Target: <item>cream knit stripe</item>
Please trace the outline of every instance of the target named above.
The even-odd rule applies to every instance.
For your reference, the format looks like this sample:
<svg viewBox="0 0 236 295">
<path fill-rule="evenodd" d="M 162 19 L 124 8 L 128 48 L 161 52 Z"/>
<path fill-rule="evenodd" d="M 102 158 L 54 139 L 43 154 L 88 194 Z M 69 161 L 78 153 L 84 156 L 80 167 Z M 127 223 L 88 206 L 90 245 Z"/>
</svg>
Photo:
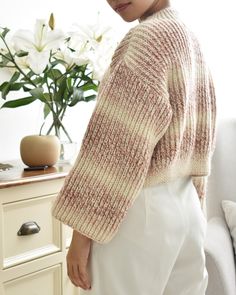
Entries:
<svg viewBox="0 0 236 295">
<path fill-rule="evenodd" d="M 196 86 L 197 88 L 197 96 L 199 100 L 202 96 L 204 101 L 196 101 L 196 96 L 194 96 L 194 104 L 197 104 L 196 108 L 198 107 L 197 111 L 198 115 L 197 128 L 197 138 L 201 138 L 204 133 L 206 138 L 205 142 L 205 146 L 202 145 L 202 139 L 196 147 L 195 152 L 200 154 L 203 153 L 207 154 L 211 148 L 210 137 L 209 131 L 202 129 L 204 127 L 209 129 L 206 113 L 210 115 L 212 110 L 210 110 L 211 104 L 208 102 L 211 101 L 211 95 L 208 90 L 206 83 L 207 79 L 206 78 L 206 72 L 207 70 L 199 60 L 197 71 L 197 75 L 196 77 L 198 82 Z M 179 99 L 184 98 L 186 93 L 178 90 L 184 90 L 184 85 L 186 85 L 186 77 L 181 73 L 181 69 L 185 68 L 176 64 L 173 68 L 175 75 L 173 81 L 171 81 L 173 86 L 173 93 L 175 94 L 174 98 L 174 102 L 172 103 L 173 107 L 178 106 L 178 102 L 176 105 L 176 99 L 178 95 Z M 173 120 L 174 116 L 179 122 L 179 118 L 187 116 L 180 109 L 176 109 L 176 113 L 174 110 Z M 209 98 L 208 100 L 204 99 L 207 95 Z M 192 125 L 194 129 L 195 124 Z M 170 97 L 170 101 L 172 100 Z"/>
<path fill-rule="evenodd" d="M 176 60 L 184 60 L 182 59 L 190 60 L 189 55 L 190 55 L 189 50 L 190 41 L 189 36 L 186 30 L 183 30 L 182 25 L 178 22 L 174 20 L 158 20 L 158 19 L 153 22 L 147 22 L 142 25 L 132 37 L 131 42 L 132 46 L 135 46 L 140 39 L 140 42 L 146 42 L 147 46 L 143 48 L 148 55 L 150 59 L 154 61 L 157 54 L 160 54 L 163 62 L 163 57 L 167 60 Z M 156 76 L 156 72 L 154 70 L 154 77 Z M 171 38 L 174 34 L 176 38 Z M 148 45 L 152 44 L 152 46 Z"/>
<path fill-rule="evenodd" d="M 157 79 L 159 75 L 158 71 L 163 69 L 169 64 L 171 59 L 173 60 L 176 56 L 176 45 L 173 41 L 171 37 L 172 31 L 173 30 L 170 26 L 169 22 L 162 21 L 157 20 L 156 22 L 142 24 L 134 30 L 131 38 L 129 43 L 127 52 L 125 55 L 125 59 L 129 60 L 130 64 L 134 63 L 136 67 L 138 67 L 141 72 L 142 76 L 144 76 L 147 81 L 151 83 L 152 81 Z M 141 62 L 142 66 L 139 66 Z"/>
<path fill-rule="evenodd" d="M 126 158 L 129 160 L 127 153 L 129 149 L 131 154 L 136 154 L 137 157 L 145 159 L 145 147 L 146 141 L 150 140 L 147 135 L 146 139 L 141 137 L 139 141 L 138 135 L 136 138 L 132 138 L 132 133 L 124 131 L 125 132 L 121 135 L 118 131 L 113 135 L 116 136 L 116 140 L 119 144 L 120 147 L 116 146 L 122 153 L 121 147 L 124 150 L 123 155 L 123 161 L 119 163 L 120 171 L 112 171 L 112 170 L 117 170 L 117 167 L 115 166 L 112 167 L 113 163 L 111 162 L 113 157 L 117 155 L 110 155 L 109 152 L 105 150 L 105 148 L 99 145 L 96 145 L 96 148 L 91 148 L 88 146 L 90 153 L 86 153 L 86 157 L 80 159 L 82 165 L 87 162 L 90 166 L 84 168 L 86 172 L 86 169 L 89 173 L 93 173 L 95 177 L 99 177 L 100 170 L 96 171 L 93 170 L 94 167 L 99 167 L 99 169 L 103 170 L 103 166 L 109 165 L 108 173 L 114 173 L 120 172 L 121 174 L 116 176 L 116 178 L 121 178 L 127 165 Z M 140 147 L 137 151 L 136 145 L 138 140 Z M 100 161 L 103 160 L 103 156 L 105 158 L 104 162 L 99 165 Z M 84 172 L 83 168 L 79 168 L 82 174 Z M 125 142 L 124 139 L 129 137 L 129 141 Z M 106 138 L 101 137 L 101 142 L 102 140 L 106 141 Z M 125 177 L 122 181 L 127 181 Z M 105 174 L 102 170 L 101 175 Z M 129 145 L 133 145 L 130 148 Z M 126 145 L 128 147 L 125 149 Z M 132 169 L 134 168 L 130 167 Z M 96 162 L 98 163 L 93 163 Z"/>
<path fill-rule="evenodd" d="M 143 78 L 145 82 L 157 89 L 157 93 L 162 85 L 158 85 L 158 81 L 162 81 L 164 77 L 164 72 L 167 67 L 167 62 L 164 63 L 163 55 L 161 55 L 161 49 L 154 54 L 159 54 L 158 58 L 157 55 L 155 61 L 153 58 L 154 53 L 152 53 L 153 48 L 148 50 L 143 47 L 144 46 L 139 45 L 145 36 L 137 37 L 136 36 L 131 39 L 129 46 L 129 50 L 124 56 L 124 58 L 129 67 L 136 73 Z M 150 46 L 150 42 L 146 41 L 147 45 Z M 160 63 L 157 59 L 161 60 Z M 158 61 L 159 64 L 157 68 Z"/>
<path fill-rule="evenodd" d="M 144 74 L 144 79 L 148 79 L 149 76 L 145 78 L 145 73 L 149 74 L 152 68 L 154 73 L 151 72 L 151 76 L 156 77 L 154 76 L 158 74 L 160 78 L 160 73 L 155 66 L 147 68 L 147 66 L 153 62 L 153 57 L 157 58 L 156 57 L 157 53 L 155 52 L 157 51 L 155 46 L 148 46 L 144 47 L 143 53 L 140 49 L 138 52 L 138 44 L 142 42 L 145 35 L 145 30 L 148 30 L 150 36 L 149 36 L 145 42 L 149 45 L 147 40 L 152 38 L 151 42 L 153 43 L 153 38 L 156 37 L 154 45 L 161 42 L 161 46 L 167 42 L 161 41 L 165 39 L 165 34 L 161 33 L 157 36 L 161 39 L 156 41 L 157 37 L 156 31 L 153 31 L 159 29 L 155 27 L 154 28 L 153 23 L 149 24 L 147 23 L 143 29 L 144 33 L 139 35 L 138 33 L 134 34 L 135 35 L 131 40 L 131 44 L 129 44 L 129 55 L 125 54 L 125 58 L 132 68 L 136 69 L 139 67 L 143 70 L 141 74 Z M 176 74 L 177 83 L 176 84 L 180 88 L 174 88 L 175 97 L 179 93 L 179 97 L 184 97 L 183 92 L 179 92 L 179 89 L 184 90 L 184 86 L 189 84 L 185 82 L 189 78 L 186 74 L 183 78 L 184 73 L 178 70 L 178 68 L 182 70 L 186 68 L 186 60 L 184 64 L 180 63 L 176 63 L 175 66 L 177 67 Z M 186 44 L 188 43 L 187 37 L 182 41 L 180 42 L 181 46 L 181 56 L 177 56 L 180 61 L 183 56 L 188 57 L 188 60 L 190 60 L 190 55 L 188 51 L 184 51 L 184 48 L 187 48 Z M 162 54 L 161 58 L 163 59 L 164 52 L 168 58 L 168 51 L 163 48 L 158 51 Z M 159 19 L 157 25 L 162 26 L 168 25 L 170 24 L 165 24 L 165 20 L 160 22 Z M 175 31 L 181 36 L 178 30 L 179 29 L 181 33 L 181 26 L 178 25 L 177 29 Z M 165 33 L 169 34 L 168 26 Z M 183 115 L 185 114 L 178 113 L 177 117 Z M 172 39 L 168 36 L 167 41 Z M 175 22 L 173 22 L 173 26 L 175 26 Z M 174 44 L 170 45 L 174 48 Z M 175 59 L 177 58 L 175 51 Z M 181 74 L 180 78 L 177 74 Z M 140 61 L 141 60 L 144 62 L 140 63 Z M 200 84 L 203 81 L 199 81 Z M 153 84 L 155 88 L 155 83 L 153 83 Z M 189 66 L 190 62 L 187 63 Z M 171 27 L 172 31 L 174 29 Z M 158 87 L 160 85 L 157 83 Z M 164 68 L 162 65 L 162 69 Z M 137 31 L 140 32 L 140 30 Z"/>
<path fill-rule="evenodd" d="M 198 86 L 198 90 L 199 92 L 198 97 L 199 101 L 198 102 L 199 107 L 198 112 L 200 113 L 204 111 L 206 114 L 210 114 L 210 108 L 209 101 L 205 99 L 206 95 L 210 98 L 210 93 L 206 93 L 208 90 L 206 86 L 206 81 L 204 81 L 200 78 L 204 75 L 203 71 L 203 67 L 200 67 L 199 70 L 197 77 L 197 81 L 202 82 L 202 86 L 199 82 Z M 210 137 L 209 131 L 208 124 L 207 125 L 209 119 L 208 116 L 204 116 L 201 118 L 199 117 L 197 124 L 197 137 L 199 138 L 203 137 L 208 138 Z M 210 144 L 210 140 L 204 142 L 204 144 L 203 145 L 201 141 L 199 141 L 199 148 L 200 152 L 204 153 L 207 149 L 206 143 L 207 145 L 208 141 Z"/>
<path fill-rule="evenodd" d="M 132 113 L 127 111 L 127 107 L 122 105 L 117 105 L 117 111 L 112 113 L 107 107 L 109 107 L 110 103 L 104 100 L 104 102 L 99 114 L 106 117 L 107 124 L 111 124 L 113 120 L 117 120 L 117 124 L 121 124 L 121 126 L 118 125 L 116 128 L 124 129 L 124 128 L 132 134 L 136 134 L 137 133 L 133 133 L 138 131 L 137 136 L 140 136 L 140 141 L 142 140 L 144 128 L 146 126 L 146 122 L 147 118 L 143 117 L 141 120 L 141 125 L 139 129 L 136 128 L 138 121 L 137 115 L 136 111 L 132 110 Z M 172 143 L 180 144 L 181 142 L 183 148 L 188 152 L 190 148 L 194 149 L 195 127 L 192 121 L 193 117 L 189 116 L 190 120 L 187 120 L 187 122 L 176 121 L 172 121 L 170 125 L 168 130 L 166 131 L 166 135 L 162 137 L 161 141 L 165 141 L 163 148 L 166 149 L 170 149 L 169 145 Z M 176 120 L 184 116 L 181 112 Z M 195 152 L 200 154 L 203 151 L 198 151 L 196 148 Z M 150 138 L 147 140 L 155 140 L 155 136 L 154 139 Z M 153 120 L 157 119 L 154 116 L 152 119 Z M 179 132 L 184 129 L 184 133 Z M 200 125 L 202 129 L 202 122 Z M 145 112 L 144 115 L 148 115 Z"/>
<path fill-rule="evenodd" d="M 123 38 L 120 42 L 115 50 L 111 60 L 111 62 L 109 67 L 112 68 L 113 68 L 117 61 L 120 61 L 120 57 L 125 53 L 133 31 L 136 28 L 131 28 Z"/>
<path fill-rule="evenodd" d="M 194 155 L 192 158 L 191 155 L 186 156 L 186 158 L 180 158 L 177 156 L 166 163 L 166 167 L 163 169 L 163 165 L 159 164 L 160 158 L 159 159 L 156 154 L 152 156 L 150 168 L 152 167 L 152 169 L 147 177 L 148 178 L 153 179 L 159 183 L 165 181 L 172 179 L 172 177 L 191 175 L 194 176 L 204 176 L 210 174 L 211 165 L 211 161 L 206 162 L 204 157 L 202 157 L 199 155 Z"/>
</svg>

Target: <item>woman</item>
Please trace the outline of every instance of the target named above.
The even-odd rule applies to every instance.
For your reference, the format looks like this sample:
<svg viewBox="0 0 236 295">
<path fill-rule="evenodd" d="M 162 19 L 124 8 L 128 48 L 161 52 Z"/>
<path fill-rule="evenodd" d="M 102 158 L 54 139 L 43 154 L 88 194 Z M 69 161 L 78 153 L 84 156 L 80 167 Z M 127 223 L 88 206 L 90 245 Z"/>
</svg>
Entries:
<svg viewBox="0 0 236 295">
<path fill-rule="evenodd" d="M 82 288 L 80 294 L 105 295 L 201 295 L 205 294 L 208 281 L 208 275 L 205 265 L 204 243 L 207 222 L 199 203 L 206 197 L 207 180 L 211 170 L 211 158 L 215 148 L 216 100 L 212 77 L 203 55 L 198 40 L 181 19 L 178 13 L 167 0 L 141 0 L 125 1 L 107 0 L 108 3 L 127 23 L 139 19 L 139 24 L 129 30 L 116 49 L 111 62 L 99 86 L 97 102 L 85 133 L 79 154 L 54 204 L 52 211 L 53 216 L 74 229 L 72 240 L 67 256 L 67 264 L 68 276 L 73 284 Z"/>
</svg>

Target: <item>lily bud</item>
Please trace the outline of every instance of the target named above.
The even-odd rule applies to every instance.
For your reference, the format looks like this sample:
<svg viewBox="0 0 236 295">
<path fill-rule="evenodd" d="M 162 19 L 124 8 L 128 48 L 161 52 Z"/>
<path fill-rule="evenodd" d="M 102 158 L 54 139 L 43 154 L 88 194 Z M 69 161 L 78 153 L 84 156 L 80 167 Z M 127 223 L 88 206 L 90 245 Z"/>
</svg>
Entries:
<svg viewBox="0 0 236 295">
<path fill-rule="evenodd" d="M 55 26 L 55 21 L 53 13 L 50 14 L 49 22 L 50 23 L 48 23 L 50 28 L 52 29 L 50 30 L 54 30 Z"/>
<path fill-rule="evenodd" d="M 102 35 L 101 35 L 97 37 L 96 40 L 97 42 L 101 42 L 103 37 Z"/>
</svg>

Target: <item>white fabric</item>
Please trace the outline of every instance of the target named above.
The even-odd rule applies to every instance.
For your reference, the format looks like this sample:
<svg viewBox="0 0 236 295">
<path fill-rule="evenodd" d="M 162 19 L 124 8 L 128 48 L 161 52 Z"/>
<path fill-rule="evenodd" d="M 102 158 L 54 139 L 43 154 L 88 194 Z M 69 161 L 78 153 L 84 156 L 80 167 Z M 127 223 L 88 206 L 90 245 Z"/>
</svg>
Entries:
<svg viewBox="0 0 236 295">
<path fill-rule="evenodd" d="M 223 210 L 225 215 L 225 219 L 227 224 L 230 231 L 230 232 L 233 242 L 235 256 L 236 254 L 236 202 L 229 200 L 223 200 L 221 201 Z"/>
<path fill-rule="evenodd" d="M 206 199 L 206 209 L 208 224 L 208 230 L 206 236 L 205 248 L 206 258 L 206 264 L 209 275 L 209 280 L 206 295 L 236 295 L 236 282 L 235 261 L 233 250 L 233 242 L 230 236 L 230 230 L 226 223 L 225 215 L 223 210 L 221 201 L 224 199 L 230 200 L 236 202 L 236 185 L 235 176 L 236 158 L 235 154 L 236 144 L 236 119 L 235 116 L 231 118 L 218 118 L 216 141 L 216 148 L 212 160 L 212 169 L 208 184 L 208 191 Z"/>
<path fill-rule="evenodd" d="M 236 295 L 235 265 L 234 258 L 233 246 L 229 230 L 226 223 L 225 219 L 219 216 L 211 218 L 208 222 L 207 231 L 205 242 L 206 267 L 208 271 L 209 277 L 206 295 Z"/>
<path fill-rule="evenodd" d="M 80 295 L 175 295 L 205 295 L 208 281 L 208 274 L 205 264 L 204 244 L 206 233 L 207 221 L 202 211 L 196 190 L 190 177 L 184 177 L 168 183 L 163 183 L 156 186 L 143 189 L 124 219 L 116 236 L 107 245 L 93 242 L 89 264 L 89 269 L 91 277 L 91 290 L 80 290 Z"/>
</svg>

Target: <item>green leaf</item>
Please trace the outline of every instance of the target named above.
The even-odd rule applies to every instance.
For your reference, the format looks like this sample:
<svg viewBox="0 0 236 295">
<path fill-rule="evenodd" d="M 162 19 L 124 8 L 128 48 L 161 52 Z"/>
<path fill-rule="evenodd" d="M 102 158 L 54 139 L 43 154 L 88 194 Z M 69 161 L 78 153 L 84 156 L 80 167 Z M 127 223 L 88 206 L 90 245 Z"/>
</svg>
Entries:
<svg viewBox="0 0 236 295">
<path fill-rule="evenodd" d="M 23 89 L 25 92 L 29 92 L 32 88 L 30 88 L 24 85 L 23 88 Z"/>
<path fill-rule="evenodd" d="M 66 81 L 67 89 L 71 94 L 73 93 L 72 80 L 69 76 Z"/>
<path fill-rule="evenodd" d="M 31 69 L 26 75 L 27 77 L 31 79 L 34 75 L 35 77 L 35 74 Z M 22 80 L 27 81 L 27 78 L 25 77 L 23 77 Z"/>
<path fill-rule="evenodd" d="M 70 104 L 67 105 L 71 107 L 75 105 L 80 101 L 83 101 L 84 99 L 84 93 L 83 91 L 79 89 L 74 87 L 73 92 L 73 94 L 72 99 Z"/>
<path fill-rule="evenodd" d="M 95 100 L 97 95 L 91 95 L 86 97 L 85 96 L 84 101 L 88 102 L 92 100 Z"/>
<path fill-rule="evenodd" d="M 50 94 L 48 93 L 44 93 L 44 96 L 47 101 L 50 101 Z"/>
<path fill-rule="evenodd" d="M 92 82 L 94 81 L 89 77 L 85 75 L 82 75 L 82 80 L 89 82 L 87 81 Z"/>
<path fill-rule="evenodd" d="M 54 100 L 58 102 L 62 102 L 64 97 L 64 94 L 66 90 L 66 77 L 63 77 L 63 79 L 60 79 L 59 88 L 57 93 L 55 93 L 54 98 Z"/>
<path fill-rule="evenodd" d="M 7 84 L 10 84 L 8 83 L 10 82 L 7 81 L 3 82 L 0 86 L 0 91 L 2 91 Z"/>
<path fill-rule="evenodd" d="M 11 85 L 8 81 L 1 90 L 2 94 L 2 98 L 5 99 L 6 99 L 6 97 L 10 90 Z"/>
<path fill-rule="evenodd" d="M 10 91 L 16 91 L 20 90 L 20 89 L 23 85 L 23 83 L 12 83 L 10 86 Z"/>
<path fill-rule="evenodd" d="M 1 27 L 2 30 L 3 28 L 3 31 L 0 35 L 4 38 L 5 38 L 7 34 L 7 33 L 11 30 L 6 27 L 4 28 Z"/>
<path fill-rule="evenodd" d="M 26 97 L 24 98 L 23 98 L 15 100 L 8 101 L 1 106 L 1 108 L 14 108 L 30 104 L 31 103 L 36 100 L 34 97 Z"/>
<path fill-rule="evenodd" d="M 44 113 L 44 119 L 46 119 L 46 118 L 49 114 L 51 111 L 51 110 L 47 104 L 44 105 L 44 111 L 43 109 Z"/>
<path fill-rule="evenodd" d="M 89 82 L 86 82 L 86 83 L 78 87 L 84 91 L 91 90 L 97 91 L 97 85 L 93 83 Z"/>
<path fill-rule="evenodd" d="M 20 72 L 16 71 L 11 78 L 9 82 L 12 83 L 16 81 L 17 81 L 20 76 Z"/>
<path fill-rule="evenodd" d="M 32 96 L 36 99 L 38 99 L 45 103 L 46 102 L 48 101 L 46 99 L 43 92 L 43 88 L 42 87 L 38 87 L 36 88 L 35 88 L 29 91 Z"/>
<path fill-rule="evenodd" d="M 34 78 L 36 79 L 31 79 L 32 82 L 37 85 L 38 84 L 42 84 L 44 81 L 43 77 L 37 76 L 39 77 Z"/>
<path fill-rule="evenodd" d="M 16 55 L 19 57 L 23 57 L 28 55 L 28 52 L 23 50 L 18 50 L 20 51 L 16 52 Z"/>
<path fill-rule="evenodd" d="M 47 73 L 47 77 L 51 78 L 50 79 L 54 81 L 58 79 L 58 78 L 62 76 L 62 74 L 60 70 L 56 69 L 52 69 Z"/>
</svg>

